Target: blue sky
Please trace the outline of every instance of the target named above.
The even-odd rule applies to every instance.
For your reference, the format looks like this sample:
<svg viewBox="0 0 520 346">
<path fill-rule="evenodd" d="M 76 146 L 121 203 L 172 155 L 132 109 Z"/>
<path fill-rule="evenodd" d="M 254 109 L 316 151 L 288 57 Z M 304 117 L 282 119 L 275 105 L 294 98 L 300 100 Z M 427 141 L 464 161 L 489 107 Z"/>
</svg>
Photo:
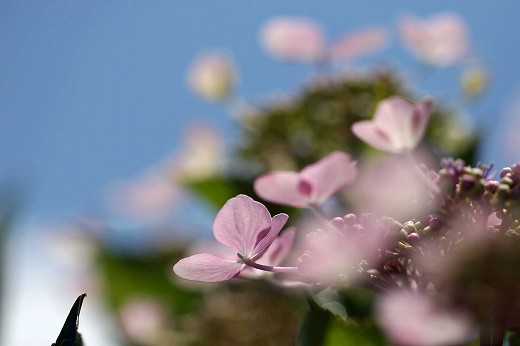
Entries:
<svg viewBox="0 0 520 346">
<path fill-rule="evenodd" d="M 491 89 L 472 114 L 487 130 L 500 129 L 500 121 L 518 91 L 520 51 L 517 38 L 520 26 L 517 16 L 520 6 L 517 1 L 374 1 L 248 1 L 54 1 L 0 0 L 0 181 L 15 182 L 23 189 L 25 215 L 46 219 L 66 217 L 79 212 L 96 212 L 103 208 L 103 196 L 108 186 L 117 178 L 131 178 L 178 147 L 183 132 L 190 124 L 203 123 L 213 124 L 222 134 L 233 130 L 233 122 L 221 107 L 199 100 L 185 86 L 185 74 L 190 62 L 199 52 L 213 48 L 230 50 L 241 70 L 240 93 L 250 100 L 260 100 L 262 96 L 278 90 L 296 90 L 311 73 L 310 67 L 279 63 L 269 58 L 257 43 L 258 30 L 265 21 L 276 15 L 306 16 L 322 22 L 330 39 L 339 37 L 343 33 L 372 23 L 392 28 L 398 15 L 407 12 L 422 16 L 442 11 L 455 11 L 467 20 L 478 55 L 492 73 Z M 445 69 L 430 79 L 423 87 L 432 96 L 456 94 L 456 69 Z M 377 59 L 385 59 L 403 67 L 415 62 L 400 45 L 394 31 L 394 43 Z M 511 158 L 495 156 L 502 151 L 492 131 L 482 158 L 487 161 L 492 159 L 499 164 L 510 163 Z"/>
<path fill-rule="evenodd" d="M 492 73 L 490 89 L 483 100 L 468 112 L 487 136 L 486 147 L 481 156 L 484 161 L 494 160 L 498 167 L 520 159 L 520 153 L 504 154 L 500 137 L 509 124 L 504 119 L 516 98 L 520 98 L 520 69 L 516 66 L 520 60 L 520 47 L 518 43 L 520 1 L 514 0 L 489 1 L 479 0 L 399 0 L 385 1 L 379 0 L 219 1 L 23 0 L 0 0 L 0 184 L 16 184 L 23 193 L 21 228 L 30 232 L 16 233 L 8 252 L 8 310 L 9 336 L 2 335 L 9 345 L 43 344 L 54 337 L 62 322 L 62 311 L 67 311 L 76 292 L 72 293 L 68 277 L 51 265 L 46 243 L 33 236 L 32 230 L 50 231 L 55 221 L 66 221 L 81 213 L 103 213 L 105 191 L 116 179 L 133 177 L 171 152 L 179 145 L 185 129 L 192 124 L 202 123 L 214 125 L 224 135 L 234 132 L 234 124 L 222 108 L 198 99 L 187 90 L 185 83 L 186 68 L 199 52 L 210 49 L 229 49 L 242 72 L 239 92 L 249 100 L 257 101 L 276 91 L 294 91 L 313 74 L 308 66 L 285 64 L 274 61 L 263 52 L 257 41 L 258 29 L 271 17 L 279 15 L 310 17 L 322 23 L 330 40 L 364 25 L 383 25 L 393 30 L 393 44 L 375 60 L 386 61 L 405 69 L 416 63 L 399 44 L 394 27 L 395 19 L 405 11 L 422 17 L 441 11 L 455 11 L 465 18 L 471 30 L 472 41 L 479 57 Z M 457 68 L 447 68 L 430 77 L 418 92 L 439 97 L 445 102 L 457 98 Z M 91 311 L 97 306 L 94 294 L 89 295 L 89 303 L 82 314 L 82 330 L 92 344 L 112 345 L 105 330 L 110 324 Z M 46 313 L 27 318 L 35 309 Z"/>
</svg>

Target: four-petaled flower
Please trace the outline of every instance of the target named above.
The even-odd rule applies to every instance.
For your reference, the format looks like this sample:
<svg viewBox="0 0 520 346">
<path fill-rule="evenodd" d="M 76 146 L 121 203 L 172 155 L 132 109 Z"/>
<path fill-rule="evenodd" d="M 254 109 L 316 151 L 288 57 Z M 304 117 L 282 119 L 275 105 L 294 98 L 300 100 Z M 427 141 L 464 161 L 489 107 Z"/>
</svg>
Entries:
<svg viewBox="0 0 520 346">
<path fill-rule="evenodd" d="M 262 256 L 278 235 L 288 218 L 287 214 L 278 214 L 272 217 L 264 205 L 245 195 L 239 195 L 227 201 L 217 215 L 213 225 L 214 236 L 222 244 L 233 249 L 237 254 L 236 260 L 225 259 L 211 254 L 205 253 L 198 254 L 182 259 L 174 265 L 173 270 L 178 276 L 190 280 L 208 282 L 215 282 L 228 280 L 237 276 L 246 266 L 245 262 L 254 262 Z"/>
<path fill-rule="evenodd" d="M 427 98 L 415 104 L 407 100 L 400 97 L 394 96 L 380 102 L 376 110 L 375 115 L 373 120 L 360 121 L 353 124 L 352 131 L 356 136 L 373 147 L 382 151 L 398 154 L 412 151 L 418 145 L 424 134 L 427 124 L 429 120 L 432 103 L 431 99 Z"/>
<path fill-rule="evenodd" d="M 296 207 L 315 206 L 320 204 L 337 192 L 346 185 L 353 183 L 357 175 L 357 170 L 356 163 L 352 161 L 349 155 L 341 152 L 336 151 L 313 164 L 307 166 L 300 172 L 280 171 L 268 173 L 256 179 L 254 185 L 255 192 L 264 199 L 271 202 Z"/>
<path fill-rule="evenodd" d="M 400 19 L 398 24 L 401 35 L 405 45 L 418 59 L 435 66 L 446 66 L 460 61 L 467 57 L 470 46 L 468 36 L 468 30 L 464 20 L 454 13 L 440 13 L 424 19 L 420 19 L 409 15 Z"/>
<path fill-rule="evenodd" d="M 320 25 L 312 20 L 306 18 L 288 17 L 278 17 L 271 20 L 265 24 L 260 33 L 260 41 L 268 53 L 276 58 L 284 60 L 302 62 L 313 62 L 317 61 L 323 57 L 325 45 L 325 41 L 323 31 Z"/>
</svg>

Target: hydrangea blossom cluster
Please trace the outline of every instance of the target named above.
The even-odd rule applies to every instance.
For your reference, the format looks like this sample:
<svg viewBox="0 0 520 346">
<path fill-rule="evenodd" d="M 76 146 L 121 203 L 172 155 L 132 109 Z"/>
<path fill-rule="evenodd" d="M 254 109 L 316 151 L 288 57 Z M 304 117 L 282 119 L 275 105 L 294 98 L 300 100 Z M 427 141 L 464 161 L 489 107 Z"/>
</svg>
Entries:
<svg viewBox="0 0 520 346">
<path fill-rule="evenodd" d="M 261 271 L 271 273 L 267 278 L 283 286 L 304 288 L 310 295 L 329 287 L 337 290 L 352 285 L 360 285 L 377 293 L 377 321 L 391 340 L 400 345 L 445 345 L 460 344 L 477 337 L 492 339 L 490 345 L 502 344 L 506 327 L 520 323 L 520 275 L 517 269 L 520 262 L 520 164 L 503 169 L 496 180 L 491 166 L 469 167 L 461 160 L 443 159 L 438 172 L 418 167 L 410 167 L 427 187 L 420 192 L 427 203 L 413 218 L 403 220 L 376 214 L 368 210 L 357 210 L 340 217 L 329 217 L 322 208 L 323 204 L 340 192 L 348 197 L 350 185 L 354 185 L 362 172 L 347 153 L 333 152 L 320 160 L 305 167 L 299 172 L 280 171 L 268 173 L 257 178 L 254 187 L 258 196 L 270 202 L 301 208 L 310 208 L 317 212 L 316 221 L 306 221 L 304 226 L 282 230 L 289 218 L 286 214 L 271 215 L 264 205 L 245 195 L 239 195 L 229 200 L 216 216 L 213 229 L 216 240 L 230 249 L 230 255 L 225 258 L 207 253 L 197 254 L 180 260 L 173 268 L 176 274 L 185 279 L 207 282 L 225 281 L 237 277 L 258 278 Z M 370 146 L 393 155 L 408 156 L 421 143 L 433 103 L 429 98 L 416 103 L 395 96 L 382 101 L 376 109 L 374 119 L 355 123 L 352 128 L 353 133 Z M 490 281 L 476 268 L 485 268 L 485 273 L 494 273 Z M 403 315 L 406 310 L 408 324 L 396 323 Z M 300 239 L 297 247 L 293 241 L 295 237 Z M 408 160 L 407 165 L 414 166 L 415 162 Z"/>
</svg>

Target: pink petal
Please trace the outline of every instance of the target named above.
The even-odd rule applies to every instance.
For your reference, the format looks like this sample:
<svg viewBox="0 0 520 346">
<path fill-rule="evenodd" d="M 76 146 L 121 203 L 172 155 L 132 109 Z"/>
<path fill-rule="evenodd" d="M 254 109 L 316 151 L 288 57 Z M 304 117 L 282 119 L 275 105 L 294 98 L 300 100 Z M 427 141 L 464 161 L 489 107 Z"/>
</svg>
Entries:
<svg viewBox="0 0 520 346">
<path fill-rule="evenodd" d="M 399 345 L 408 346 L 454 345 L 463 344 L 475 335 L 475 331 L 469 316 L 460 311 L 444 309 L 434 298 L 423 293 L 419 293 L 403 290 L 394 290 L 382 296 L 378 301 L 376 307 L 376 319 L 392 341 Z"/>
<path fill-rule="evenodd" d="M 246 257 L 250 256 L 258 242 L 259 236 L 264 236 L 271 230 L 271 217 L 269 212 L 264 205 L 245 195 L 239 195 L 228 200 L 219 212 L 214 220 L 213 229 L 215 237 L 219 242 L 236 250 L 237 252 Z"/>
<path fill-rule="evenodd" d="M 303 169 L 300 174 L 301 181 L 305 182 L 312 187 L 310 198 L 312 203 L 320 204 L 321 203 L 345 186 L 353 183 L 356 177 L 357 173 L 356 165 L 347 154 L 337 151 L 335 151 L 315 163 L 308 166 Z"/>
<path fill-rule="evenodd" d="M 460 61 L 466 57 L 470 46 L 468 36 L 468 29 L 463 19 L 453 13 L 440 13 L 424 19 L 420 19 L 410 16 L 406 16 L 400 19 L 398 23 L 399 30 L 405 45 L 416 57 L 428 63 L 438 66 L 446 66 Z"/>
<path fill-rule="evenodd" d="M 276 58 L 287 60 L 306 62 L 312 62 L 317 60 L 323 55 L 324 41 L 323 34 L 321 26 L 315 22 L 311 20 L 303 18 L 292 18 L 281 17 L 273 19 L 266 23 L 261 32 L 260 36 L 260 40 L 263 46 L 269 54 Z"/>
<path fill-rule="evenodd" d="M 292 249 L 294 242 L 296 232 L 294 226 L 286 230 L 279 236 L 275 239 L 265 252 L 260 263 L 268 265 L 276 266 L 280 264 L 287 256 Z"/>
<path fill-rule="evenodd" d="M 416 138 L 416 146 L 420 140 L 424 135 L 425 130 L 429 121 L 433 102 L 431 98 L 425 98 L 416 104 L 415 107 L 416 110 L 414 116 L 414 120 L 412 130 L 415 134 Z"/>
<path fill-rule="evenodd" d="M 332 45 L 329 52 L 329 56 L 331 60 L 336 60 L 347 59 L 370 53 L 381 48 L 387 44 L 388 39 L 386 30 L 382 28 L 373 27 L 375 28 L 367 28 L 350 34 L 340 39 Z"/>
<path fill-rule="evenodd" d="M 270 202 L 297 207 L 302 207 L 306 206 L 309 200 L 299 189 L 299 174 L 294 172 L 281 171 L 279 172 L 274 172 L 266 174 L 257 178 L 254 183 L 254 189 L 256 194 L 265 200 Z"/>
<path fill-rule="evenodd" d="M 360 121 L 353 124 L 351 129 L 354 135 L 371 146 L 379 150 L 392 153 L 396 153 L 398 152 L 393 145 L 390 137 L 387 132 L 378 128 L 374 126 L 373 121 Z"/>
<path fill-rule="evenodd" d="M 253 258 L 258 255 L 262 254 L 272 243 L 276 238 L 287 221 L 289 216 L 286 214 L 278 214 L 273 217 L 270 231 L 261 239 L 255 247 L 251 255 Z"/>
<path fill-rule="evenodd" d="M 399 151 L 406 151 L 406 150 L 415 148 L 415 137 L 411 127 L 415 111 L 415 105 L 411 102 L 402 98 L 394 96 L 382 101 L 378 106 L 374 118 L 374 120 L 378 127 L 385 130 L 390 136 L 393 146 Z"/>
<path fill-rule="evenodd" d="M 337 231 L 326 231 L 318 230 L 307 234 L 304 245 L 307 250 L 300 260 L 298 266 L 301 272 L 313 281 L 318 282 L 335 281 L 339 279 L 341 275 L 348 278 L 349 282 L 354 282 L 359 279 L 358 273 L 356 269 L 361 261 L 365 260 L 369 263 L 375 263 L 379 253 L 378 249 L 382 248 L 384 240 L 379 233 L 370 231 L 365 234 L 352 237 L 348 237 L 342 233 Z"/>
<path fill-rule="evenodd" d="M 413 150 L 418 145 L 424 134 L 429 119 L 432 102 L 429 98 L 416 104 L 400 97 L 395 96 L 381 101 L 376 109 L 376 113 L 372 121 L 363 121 L 353 124 L 352 130 L 355 135 L 373 147 L 380 150 L 392 153 L 401 153 Z"/>
<path fill-rule="evenodd" d="M 198 254 L 182 259 L 174 265 L 173 269 L 176 274 L 184 279 L 205 282 L 217 282 L 231 279 L 237 276 L 244 267 L 242 263 L 225 259 L 206 253 Z"/>
</svg>

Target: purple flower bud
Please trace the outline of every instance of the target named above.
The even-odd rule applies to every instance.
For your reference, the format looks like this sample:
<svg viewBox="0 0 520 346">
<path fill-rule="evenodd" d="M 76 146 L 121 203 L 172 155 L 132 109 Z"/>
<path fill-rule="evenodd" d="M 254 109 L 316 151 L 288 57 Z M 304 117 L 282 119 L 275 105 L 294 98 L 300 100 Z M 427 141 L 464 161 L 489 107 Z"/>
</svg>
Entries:
<svg viewBox="0 0 520 346">
<path fill-rule="evenodd" d="M 508 175 L 512 174 L 512 169 L 508 167 L 506 167 L 502 169 L 500 173 L 500 177 L 503 178 L 507 176 Z"/>
</svg>

